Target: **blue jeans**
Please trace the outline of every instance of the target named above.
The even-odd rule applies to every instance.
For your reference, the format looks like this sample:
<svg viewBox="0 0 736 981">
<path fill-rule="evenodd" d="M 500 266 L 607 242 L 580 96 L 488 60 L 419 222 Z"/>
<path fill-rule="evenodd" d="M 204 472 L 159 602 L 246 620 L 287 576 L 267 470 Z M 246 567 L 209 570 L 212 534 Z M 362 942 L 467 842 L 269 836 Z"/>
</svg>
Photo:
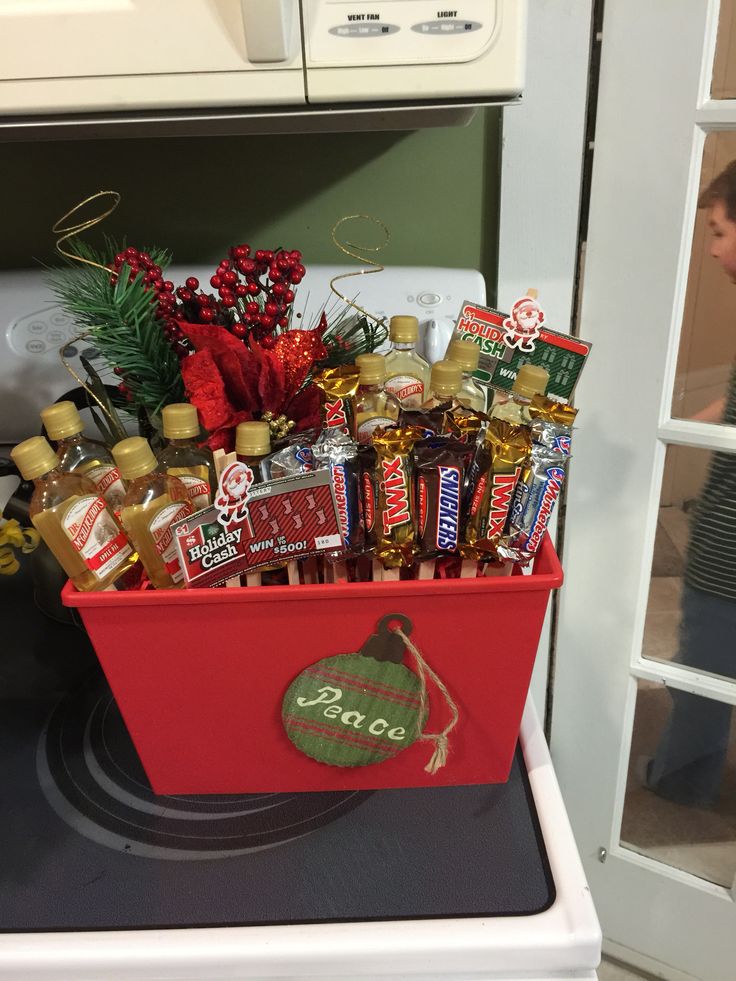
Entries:
<svg viewBox="0 0 736 981">
<path fill-rule="evenodd" d="M 678 803 L 704 807 L 712 806 L 717 801 L 728 747 L 732 706 L 704 697 L 670 688 L 672 706 L 668 722 L 648 771 L 647 785 L 660 796 Z M 686 585 L 683 590 L 680 647 L 675 661 L 694 669 L 718 674 L 732 678 L 736 677 L 736 601 L 718 597 Z"/>
</svg>

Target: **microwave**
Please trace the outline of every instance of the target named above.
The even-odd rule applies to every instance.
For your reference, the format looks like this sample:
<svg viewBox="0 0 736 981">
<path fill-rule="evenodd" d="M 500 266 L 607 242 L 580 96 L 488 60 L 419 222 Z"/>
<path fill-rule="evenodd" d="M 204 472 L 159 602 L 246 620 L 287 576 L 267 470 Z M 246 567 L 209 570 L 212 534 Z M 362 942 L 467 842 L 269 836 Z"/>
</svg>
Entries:
<svg viewBox="0 0 736 981">
<path fill-rule="evenodd" d="M 6 121 L 77 114 L 256 109 L 275 112 L 281 107 L 315 109 L 499 103 L 517 100 L 524 85 L 527 0 L 457 0 L 453 3 L 424 0 L 120 0 L 31 0 L 0 4 L 0 118 Z"/>
</svg>

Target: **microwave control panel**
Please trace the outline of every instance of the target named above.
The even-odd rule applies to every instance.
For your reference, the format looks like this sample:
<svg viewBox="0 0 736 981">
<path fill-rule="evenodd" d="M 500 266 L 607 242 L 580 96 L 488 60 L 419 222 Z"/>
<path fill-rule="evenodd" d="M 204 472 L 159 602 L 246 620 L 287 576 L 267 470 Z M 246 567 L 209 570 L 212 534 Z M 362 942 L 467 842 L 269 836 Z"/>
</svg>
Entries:
<svg viewBox="0 0 736 981">
<path fill-rule="evenodd" d="M 479 57 L 493 42 L 500 27 L 502 0 L 458 0 L 454 3 L 428 2 L 424 0 L 378 0 L 371 2 L 344 0 L 302 0 L 306 51 L 308 64 L 319 67 L 465 63 Z"/>
</svg>

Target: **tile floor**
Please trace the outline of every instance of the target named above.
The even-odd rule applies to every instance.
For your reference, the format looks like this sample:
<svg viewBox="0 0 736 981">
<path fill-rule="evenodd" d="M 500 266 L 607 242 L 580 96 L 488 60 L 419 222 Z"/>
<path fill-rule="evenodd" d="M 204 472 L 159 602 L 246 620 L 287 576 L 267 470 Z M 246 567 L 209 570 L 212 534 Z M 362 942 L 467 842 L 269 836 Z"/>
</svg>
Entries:
<svg viewBox="0 0 736 981">
<path fill-rule="evenodd" d="M 638 981 L 651 977 L 637 973 L 633 969 L 604 957 L 602 962 L 597 972 L 599 981 Z"/>
</svg>

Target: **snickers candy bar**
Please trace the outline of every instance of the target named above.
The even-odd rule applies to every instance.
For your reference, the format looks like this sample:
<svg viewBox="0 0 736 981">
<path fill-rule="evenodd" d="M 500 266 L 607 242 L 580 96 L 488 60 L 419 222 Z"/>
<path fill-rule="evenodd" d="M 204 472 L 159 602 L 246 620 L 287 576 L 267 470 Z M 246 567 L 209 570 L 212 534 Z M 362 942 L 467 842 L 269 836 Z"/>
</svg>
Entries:
<svg viewBox="0 0 736 981">
<path fill-rule="evenodd" d="M 456 440 L 451 440 L 438 444 L 428 441 L 417 444 L 414 453 L 416 473 L 416 499 L 418 558 L 423 560 L 457 553 L 460 540 L 463 488 L 465 470 L 471 450 L 467 445 Z"/>
<path fill-rule="evenodd" d="M 321 411 L 322 430 L 335 430 L 350 435 L 355 431 L 353 407 L 352 400 L 357 391 L 359 382 L 359 370 L 353 365 L 343 366 L 326 369 L 313 377 L 313 383 L 324 393 Z"/>
</svg>

